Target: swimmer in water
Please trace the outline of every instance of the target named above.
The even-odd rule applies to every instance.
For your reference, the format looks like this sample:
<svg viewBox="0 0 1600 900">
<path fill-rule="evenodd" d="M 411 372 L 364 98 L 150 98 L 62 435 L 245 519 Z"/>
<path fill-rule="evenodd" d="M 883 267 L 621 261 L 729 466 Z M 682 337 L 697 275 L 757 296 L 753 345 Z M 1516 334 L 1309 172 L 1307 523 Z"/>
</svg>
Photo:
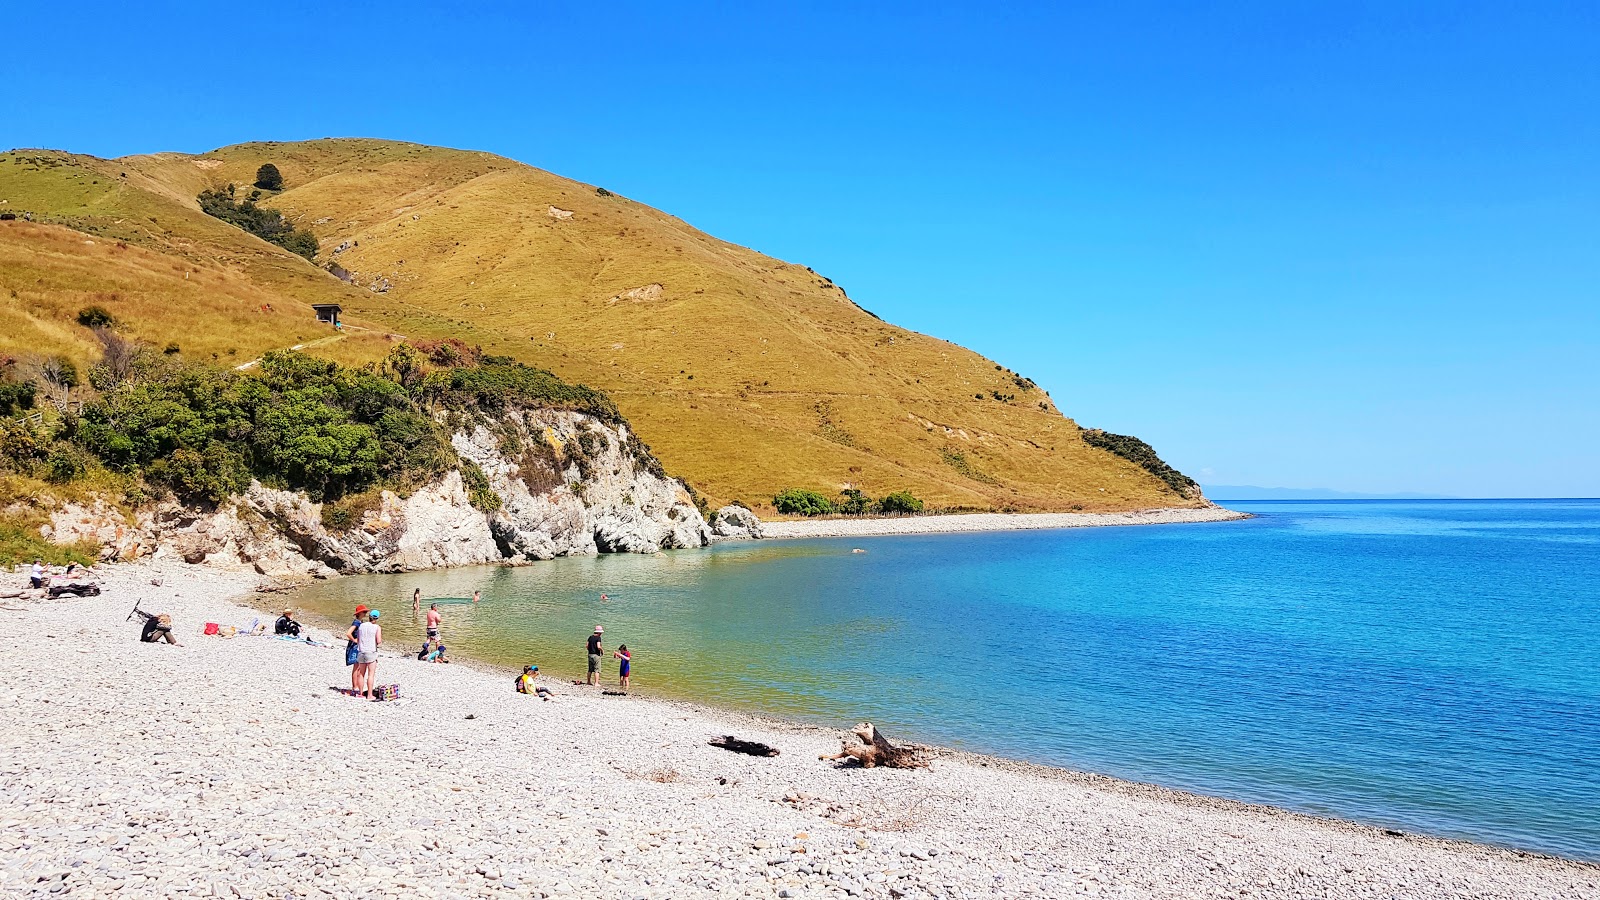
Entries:
<svg viewBox="0 0 1600 900">
<path fill-rule="evenodd" d="M 475 604 L 479 603 L 481 596 L 481 590 L 475 590 L 473 594 L 472 601 Z"/>
</svg>

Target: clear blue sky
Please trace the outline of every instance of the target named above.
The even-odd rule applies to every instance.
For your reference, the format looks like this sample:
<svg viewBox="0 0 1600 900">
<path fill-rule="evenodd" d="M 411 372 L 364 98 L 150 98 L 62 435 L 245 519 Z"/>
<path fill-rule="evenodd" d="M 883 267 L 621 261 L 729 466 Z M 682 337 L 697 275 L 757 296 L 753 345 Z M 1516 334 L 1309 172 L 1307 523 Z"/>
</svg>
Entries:
<svg viewBox="0 0 1600 900">
<path fill-rule="evenodd" d="M 1080 423 L 1145 437 L 1175 465 L 1207 482 L 1484 496 L 1600 496 L 1600 3 L 1171 3 L 903 5 L 505 3 L 443 13 L 444 4 L 85 4 L 12 3 L 4 16 L 11 62 L 0 98 L 0 146 L 49 146 L 108 156 L 163 150 L 200 151 L 245 140 L 372 136 L 489 150 L 621 192 L 727 239 L 816 268 L 885 319 L 973 347 L 1040 381 Z"/>
</svg>

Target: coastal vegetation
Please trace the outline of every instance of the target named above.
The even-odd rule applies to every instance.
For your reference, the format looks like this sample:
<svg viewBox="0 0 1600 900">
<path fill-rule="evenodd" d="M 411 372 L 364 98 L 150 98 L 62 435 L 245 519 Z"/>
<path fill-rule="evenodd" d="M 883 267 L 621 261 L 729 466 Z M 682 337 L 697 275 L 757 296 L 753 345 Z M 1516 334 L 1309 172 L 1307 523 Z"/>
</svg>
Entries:
<svg viewBox="0 0 1600 900">
<path fill-rule="evenodd" d="M 188 360 L 107 335 L 106 350 L 81 387 L 48 360 L 26 375 L 14 360 L 0 371 L 0 477 L 8 479 L 7 494 L 36 495 L 60 489 L 109 495 L 132 507 L 165 494 L 190 504 L 218 503 L 245 490 L 253 480 L 331 503 L 323 519 L 333 526 L 349 525 L 386 487 L 404 495 L 452 468 L 460 468 L 474 506 L 490 512 L 500 504 L 481 470 L 458 457 L 448 440 L 450 425 L 472 420 L 487 421 L 511 407 L 576 410 L 616 425 L 624 420 L 606 395 L 504 357 L 492 356 L 454 340 L 398 344 L 383 360 L 355 368 L 291 351 L 270 351 L 249 373 Z M 40 543 L 23 537 L 37 533 L 38 515 L 25 521 L 6 519 L 0 549 L 8 559 L 40 551 Z M 551 463 L 584 465 L 596 449 L 579 440 L 566 449 L 543 448 Z M 37 394 L 70 382 L 62 401 L 33 414 Z"/>
<path fill-rule="evenodd" d="M 773 500 L 773 508 L 781 514 L 809 517 L 827 515 L 856 516 L 873 514 L 882 515 L 920 514 L 924 509 L 924 503 L 908 491 L 895 491 L 875 501 L 858 489 L 846 488 L 840 492 L 840 499 L 835 500 L 818 491 L 801 488 L 790 488 L 778 493 Z"/>
<path fill-rule="evenodd" d="M 1163 461 L 1150 445 L 1136 437 L 1111 433 L 1097 429 L 1090 429 L 1083 432 L 1083 437 L 1086 443 L 1113 453 L 1138 465 L 1170 487 L 1175 492 L 1186 497 L 1198 492 L 1197 483 Z"/>
</svg>

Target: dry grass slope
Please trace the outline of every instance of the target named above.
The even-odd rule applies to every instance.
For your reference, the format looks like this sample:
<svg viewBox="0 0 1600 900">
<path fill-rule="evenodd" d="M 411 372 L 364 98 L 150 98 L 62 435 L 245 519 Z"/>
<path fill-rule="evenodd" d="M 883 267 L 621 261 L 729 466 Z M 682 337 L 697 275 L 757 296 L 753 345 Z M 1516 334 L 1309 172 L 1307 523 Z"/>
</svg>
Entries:
<svg viewBox="0 0 1600 900">
<path fill-rule="evenodd" d="M 669 467 L 717 502 L 740 499 L 761 511 L 776 490 L 793 485 L 836 491 L 848 483 L 874 495 L 907 488 L 936 507 L 1031 510 L 1101 510 L 1194 505 L 1134 464 L 1083 443 L 1080 429 L 1031 383 L 963 347 L 883 323 L 811 270 L 718 240 L 648 206 L 490 154 L 370 140 L 243 144 L 196 156 L 161 154 L 108 161 L 48 151 L 0 153 L 0 212 L 29 210 L 59 226 L 0 221 L 0 349 L 89 354 L 91 336 L 71 318 L 90 301 L 105 306 L 152 344 L 180 343 L 185 354 L 243 359 L 324 334 L 310 321 L 306 303 L 342 302 L 347 320 L 374 330 L 318 350 L 353 362 L 383 353 L 385 331 L 420 337 L 458 337 L 608 391 Z M 281 169 L 287 189 L 266 201 L 321 238 L 320 263 L 335 260 L 356 275 L 352 287 L 288 253 L 202 215 L 193 199 L 205 187 L 248 184 L 265 161 Z M 391 287 L 382 294 L 366 288 L 380 279 Z"/>
</svg>

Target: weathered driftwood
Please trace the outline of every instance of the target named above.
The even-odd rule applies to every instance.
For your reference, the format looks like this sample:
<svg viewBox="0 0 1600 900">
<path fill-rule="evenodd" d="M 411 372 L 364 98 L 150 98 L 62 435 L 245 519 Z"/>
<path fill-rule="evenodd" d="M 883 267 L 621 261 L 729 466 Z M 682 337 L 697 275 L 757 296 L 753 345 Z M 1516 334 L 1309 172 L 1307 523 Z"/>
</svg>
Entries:
<svg viewBox="0 0 1600 900">
<path fill-rule="evenodd" d="M 780 752 L 778 749 L 762 743 L 740 739 L 730 735 L 724 735 L 710 740 L 708 744 L 735 752 L 754 756 L 773 757 L 778 756 Z"/>
<path fill-rule="evenodd" d="M 823 760 L 835 760 L 854 758 L 864 768 L 883 766 L 897 768 L 924 768 L 929 766 L 924 748 L 892 745 L 871 722 L 862 722 L 855 726 L 852 733 L 862 741 L 862 745 L 843 744 L 839 754 L 819 756 Z"/>
</svg>

